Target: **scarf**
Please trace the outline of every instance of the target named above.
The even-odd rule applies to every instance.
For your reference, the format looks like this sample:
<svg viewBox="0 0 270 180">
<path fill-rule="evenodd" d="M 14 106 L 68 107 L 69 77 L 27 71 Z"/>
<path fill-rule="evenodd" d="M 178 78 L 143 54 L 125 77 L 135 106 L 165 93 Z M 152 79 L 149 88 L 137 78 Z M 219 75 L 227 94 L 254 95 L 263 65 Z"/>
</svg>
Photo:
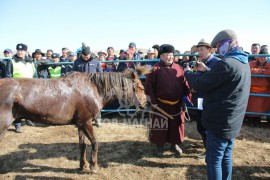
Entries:
<svg viewBox="0 0 270 180">
<path fill-rule="evenodd" d="M 226 54 L 225 53 L 224 58 L 233 58 L 243 63 L 243 64 L 247 64 L 248 62 L 248 55 L 244 52 L 241 50 L 237 48 L 234 48 Z"/>
</svg>

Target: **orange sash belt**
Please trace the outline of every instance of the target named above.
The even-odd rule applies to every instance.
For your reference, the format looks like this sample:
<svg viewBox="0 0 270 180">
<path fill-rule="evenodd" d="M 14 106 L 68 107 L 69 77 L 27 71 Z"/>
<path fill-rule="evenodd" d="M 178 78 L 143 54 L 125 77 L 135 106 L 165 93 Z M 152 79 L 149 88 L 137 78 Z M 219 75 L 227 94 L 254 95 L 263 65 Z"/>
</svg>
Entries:
<svg viewBox="0 0 270 180">
<path fill-rule="evenodd" d="M 165 104 L 172 105 L 173 105 L 177 104 L 180 100 L 180 99 L 176 101 L 172 101 L 164 100 L 160 98 L 156 98 L 161 102 Z"/>
<path fill-rule="evenodd" d="M 259 92 L 260 92 L 268 90 L 270 90 L 270 87 L 266 86 L 267 87 L 263 87 L 251 86 L 250 91 L 252 92 L 256 92 L 254 93 Z"/>
</svg>

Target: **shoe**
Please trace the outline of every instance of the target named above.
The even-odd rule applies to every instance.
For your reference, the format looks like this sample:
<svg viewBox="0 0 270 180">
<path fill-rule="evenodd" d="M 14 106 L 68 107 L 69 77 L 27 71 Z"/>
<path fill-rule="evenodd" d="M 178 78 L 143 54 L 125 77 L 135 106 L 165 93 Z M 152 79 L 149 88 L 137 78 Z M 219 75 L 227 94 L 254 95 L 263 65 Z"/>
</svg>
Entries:
<svg viewBox="0 0 270 180">
<path fill-rule="evenodd" d="M 17 133 L 22 133 L 22 130 L 20 125 L 19 127 L 15 127 L 16 130 L 14 131 Z"/>
<path fill-rule="evenodd" d="M 200 155 L 197 156 L 196 159 L 205 159 L 206 157 L 206 151 Z"/>
<path fill-rule="evenodd" d="M 181 148 L 178 146 L 180 145 L 174 144 L 171 145 L 171 150 L 180 156 L 184 153 L 183 152 Z"/>
<path fill-rule="evenodd" d="M 26 120 L 26 124 L 29 126 L 35 126 L 35 124 L 30 120 Z"/>
<path fill-rule="evenodd" d="M 157 146 L 156 153 L 154 154 L 158 157 L 163 157 L 163 155 L 164 151 L 163 146 Z"/>
<path fill-rule="evenodd" d="M 260 118 L 256 118 L 256 117 L 252 119 L 252 123 L 253 127 L 259 127 L 261 122 Z"/>
</svg>

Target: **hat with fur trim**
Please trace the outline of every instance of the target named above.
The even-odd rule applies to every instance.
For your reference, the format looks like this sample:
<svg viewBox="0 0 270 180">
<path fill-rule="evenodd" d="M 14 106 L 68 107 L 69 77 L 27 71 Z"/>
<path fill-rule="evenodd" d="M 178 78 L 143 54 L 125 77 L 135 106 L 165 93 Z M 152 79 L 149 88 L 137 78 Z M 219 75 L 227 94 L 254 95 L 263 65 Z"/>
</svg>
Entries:
<svg viewBox="0 0 270 180">
<path fill-rule="evenodd" d="M 175 49 L 174 46 L 173 46 L 169 44 L 163 44 L 162 46 L 161 44 L 159 51 L 160 55 L 164 53 L 174 53 Z"/>
<path fill-rule="evenodd" d="M 22 50 L 27 51 L 27 45 L 20 43 L 21 44 L 17 44 L 16 49 L 17 50 Z"/>
</svg>

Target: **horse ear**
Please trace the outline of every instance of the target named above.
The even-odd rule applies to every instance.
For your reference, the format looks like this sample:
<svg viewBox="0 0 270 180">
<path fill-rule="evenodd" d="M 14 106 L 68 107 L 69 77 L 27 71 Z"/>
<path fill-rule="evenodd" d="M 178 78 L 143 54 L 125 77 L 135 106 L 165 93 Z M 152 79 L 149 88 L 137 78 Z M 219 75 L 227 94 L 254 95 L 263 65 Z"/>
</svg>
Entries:
<svg viewBox="0 0 270 180">
<path fill-rule="evenodd" d="M 138 76 L 140 76 L 148 74 L 152 72 L 153 68 L 152 67 L 148 67 L 139 65 L 136 65 L 136 70 L 138 74 Z"/>
</svg>

